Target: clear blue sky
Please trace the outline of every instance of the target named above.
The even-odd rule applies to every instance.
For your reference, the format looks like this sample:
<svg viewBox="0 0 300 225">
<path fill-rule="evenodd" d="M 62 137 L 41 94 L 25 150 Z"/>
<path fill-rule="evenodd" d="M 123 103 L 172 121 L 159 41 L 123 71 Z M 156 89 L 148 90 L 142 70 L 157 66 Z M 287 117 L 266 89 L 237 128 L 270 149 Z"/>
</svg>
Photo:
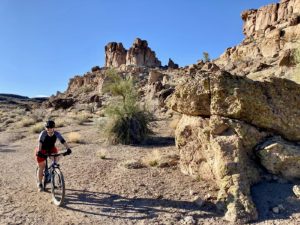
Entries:
<svg viewBox="0 0 300 225">
<path fill-rule="evenodd" d="M 0 93 L 10 93 L 23 95 L 31 97 L 42 95 L 50 96 L 58 91 L 66 91 L 69 79 L 77 75 L 82 75 L 95 65 L 104 66 L 104 46 L 111 41 L 122 42 L 126 50 L 130 47 L 136 37 L 147 40 L 150 48 L 156 52 L 157 57 L 161 60 L 163 65 L 167 64 L 169 57 L 181 66 L 192 64 L 202 57 L 202 52 L 207 51 L 213 59 L 224 52 L 227 47 L 236 45 L 243 40 L 241 12 L 246 9 L 257 8 L 270 3 L 277 3 L 279 0 L 233 0 L 229 1 L 221 0 L 202 1 L 198 0 L 83 0 L 0 0 Z"/>
</svg>

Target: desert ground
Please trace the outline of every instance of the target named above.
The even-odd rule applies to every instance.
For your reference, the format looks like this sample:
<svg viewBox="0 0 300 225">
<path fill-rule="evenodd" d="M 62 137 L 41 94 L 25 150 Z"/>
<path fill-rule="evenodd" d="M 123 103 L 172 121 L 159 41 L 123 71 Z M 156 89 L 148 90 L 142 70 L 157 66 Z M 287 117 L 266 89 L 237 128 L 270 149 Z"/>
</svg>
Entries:
<svg viewBox="0 0 300 225">
<path fill-rule="evenodd" d="M 80 123 L 66 123 L 57 129 L 65 137 L 72 147 L 73 152 L 70 156 L 62 158 L 60 164 L 65 177 L 66 189 L 65 204 L 61 207 L 55 206 L 51 201 L 50 188 L 45 192 L 37 192 L 35 173 L 36 166 L 33 151 L 37 144 L 38 133 L 33 132 L 29 126 L 21 127 L 8 126 L 0 132 L 0 163 L 1 167 L 0 186 L 0 224 L 229 224 L 222 218 L 224 213 L 218 210 L 215 204 L 218 190 L 214 183 L 202 180 L 201 177 L 194 178 L 182 174 L 176 159 L 178 154 L 173 136 L 174 128 L 169 125 L 173 122 L 166 119 L 157 121 L 153 128 L 156 133 L 143 144 L 137 146 L 109 145 L 104 141 L 99 123 L 96 117 Z M 300 224 L 300 202 L 292 192 L 293 183 L 285 182 L 278 182 L 277 177 L 266 176 L 270 178 L 254 187 L 252 195 L 259 211 L 259 220 L 252 224 Z M 279 207 L 279 213 L 275 213 L 271 210 L 275 207 Z M 58 144 L 59 148 L 63 150 L 62 145 Z"/>
</svg>

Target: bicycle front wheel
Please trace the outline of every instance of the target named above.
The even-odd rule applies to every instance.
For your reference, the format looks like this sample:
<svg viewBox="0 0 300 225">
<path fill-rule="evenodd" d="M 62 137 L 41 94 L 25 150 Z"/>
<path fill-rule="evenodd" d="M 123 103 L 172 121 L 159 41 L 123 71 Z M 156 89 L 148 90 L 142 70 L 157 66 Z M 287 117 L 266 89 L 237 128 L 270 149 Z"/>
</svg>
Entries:
<svg viewBox="0 0 300 225">
<path fill-rule="evenodd" d="M 63 204 L 65 195 L 65 187 L 64 178 L 62 172 L 57 168 L 55 168 L 52 174 L 51 184 L 52 186 L 52 199 L 55 205 L 60 206 Z"/>
</svg>

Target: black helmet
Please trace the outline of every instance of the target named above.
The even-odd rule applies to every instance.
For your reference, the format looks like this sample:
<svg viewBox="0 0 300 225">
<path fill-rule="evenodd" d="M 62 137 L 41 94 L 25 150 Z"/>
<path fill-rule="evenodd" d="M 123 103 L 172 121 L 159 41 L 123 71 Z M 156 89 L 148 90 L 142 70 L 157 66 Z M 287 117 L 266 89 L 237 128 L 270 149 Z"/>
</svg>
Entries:
<svg viewBox="0 0 300 225">
<path fill-rule="evenodd" d="M 45 127 L 48 128 L 54 128 L 55 126 L 55 122 L 53 120 L 49 120 L 45 123 Z"/>
</svg>

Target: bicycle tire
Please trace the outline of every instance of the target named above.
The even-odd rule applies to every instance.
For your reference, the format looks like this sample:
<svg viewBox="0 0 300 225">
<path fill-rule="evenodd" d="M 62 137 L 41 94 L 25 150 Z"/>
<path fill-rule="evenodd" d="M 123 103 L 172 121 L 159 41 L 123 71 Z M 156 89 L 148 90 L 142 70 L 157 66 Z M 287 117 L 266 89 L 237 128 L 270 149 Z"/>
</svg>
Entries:
<svg viewBox="0 0 300 225">
<path fill-rule="evenodd" d="M 55 168 L 53 172 L 51 174 L 51 185 L 52 199 L 55 205 L 59 206 L 63 205 L 65 196 L 65 187 L 64 178 L 62 173 L 59 168 Z"/>
</svg>

